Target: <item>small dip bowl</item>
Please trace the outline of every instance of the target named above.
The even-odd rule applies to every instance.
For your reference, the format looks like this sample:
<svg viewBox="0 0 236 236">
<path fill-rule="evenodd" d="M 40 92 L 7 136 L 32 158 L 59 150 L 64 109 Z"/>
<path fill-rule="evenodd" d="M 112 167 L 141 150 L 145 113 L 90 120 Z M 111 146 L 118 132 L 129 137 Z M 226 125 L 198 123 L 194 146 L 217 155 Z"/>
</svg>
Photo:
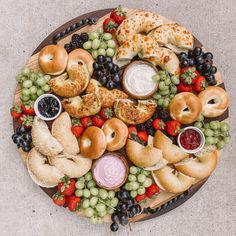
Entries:
<svg viewBox="0 0 236 236">
<path fill-rule="evenodd" d="M 50 121 L 55 119 L 58 117 L 62 110 L 62 108 L 60 100 L 55 95 L 51 94 L 43 94 L 37 98 L 34 104 L 34 109 L 37 116 L 41 119 L 46 121 Z"/>
<path fill-rule="evenodd" d="M 129 94 L 130 97 L 138 99 L 145 99 L 149 97 L 155 93 L 158 88 L 158 83 L 157 81 L 153 81 L 152 76 L 158 74 L 158 72 L 157 68 L 150 63 L 149 63 L 145 61 L 139 60 L 133 62 L 128 65 L 124 71 L 123 76 L 122 83 L 124 91 Z"/>
<path fill-rule="evenodd" d="M 182 132 L 178 135 L 177 141 L 179 146 L 183 151 L 191 154 L 199 152 L 204 146 L 205 142 L 205 137 L 202 131 L 198 128 L 193 126 L 189 126 L 189 127 L 184 128 Z"/>
<path fill-rule="evenodd" d="M 128 168 L 128 164 L 126 158 L 118 153 L 114 152 L 108 152 L 102 156 L 93 163 L 92 172 L 93 178 L 99 187 L 109 190 L 114 190 L 118 188 L 124 184 L 127 178 L 129 169 Z"/>
</svg>

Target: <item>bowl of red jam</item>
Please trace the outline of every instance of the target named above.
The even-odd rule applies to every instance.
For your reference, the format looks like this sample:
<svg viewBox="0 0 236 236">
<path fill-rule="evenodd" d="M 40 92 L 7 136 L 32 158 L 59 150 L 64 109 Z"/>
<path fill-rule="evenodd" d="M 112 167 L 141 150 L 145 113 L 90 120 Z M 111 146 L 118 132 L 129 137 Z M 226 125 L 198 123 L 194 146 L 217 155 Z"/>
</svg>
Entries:
<svg viewBox="0 0 236 236">
<path fill-rule="evenodd" d="M 198 128 L 193 126 L 189 126 L 189 127 L 184 128 L 180 133 L 177 138 L 178 144 L 182 150 L 188 153 L 196 153 L 200 151 L 203 147 L 205 143 L 205 137 L 202 131 Z"/>
<path fill-rule="evenodd" d="M 62 110 L 61 103 L 59 99 L 59 98 L 52 94 L 44 94 L 37 98 L 37 99 L 35 102 L 34 107 L 36 115 L 41 119 L 48 121 L 56 119 L 58 117 Z"/>
</svg>

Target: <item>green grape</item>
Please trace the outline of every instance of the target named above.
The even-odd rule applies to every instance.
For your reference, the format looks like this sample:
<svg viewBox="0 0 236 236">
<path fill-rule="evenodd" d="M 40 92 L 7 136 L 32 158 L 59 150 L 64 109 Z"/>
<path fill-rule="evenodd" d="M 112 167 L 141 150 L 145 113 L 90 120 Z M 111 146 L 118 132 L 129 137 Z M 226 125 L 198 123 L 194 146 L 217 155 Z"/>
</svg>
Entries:
<svg viewBox="0 0 236 236">
<path fill-rule="evenodd" d="M 88 199 L 84 199 L 82 203 L 82 207 L 85 209 L 89 207 L 90 205 L 90 200 Z"/>
<path fill-rule="evenodd" d="M 156 81 L 160 81 L 160 75 L 158 74 L 156 74 L 152 76 L 152 80 Z"/>
<path fill-rule="evenodd" d="M 131 185 L 131 183 L 127 183 L 125 184 L 125 188 L 127 191 L 131 191 L 132 190 Z"/>
<path fill-rule="evenodd" d="M 40 96 L 45 93 L 44 92 L 42 89 L 38 89 L 37 91 L 37 95 Z"/>
<path fill-rule="evenodd" d="M 204 116 L 202 115 L 200 115 L 197 120 L 198 121 L 200 122 L 204 121 Z"/>
<path fill-rule="evenodd" d="M 174 98 L 175 96 L 175 94 L 170 94 L 169 99 L 170 97 L 170 100 Z"/>
<path fill-rule="evenodd" d="M 108 40 L 107 42 L 107 46 L 110 48 L 115 48 L 116 44 L 114 40 Z"/>
<path fill-rule="evenodd" d="M 102 27 L 100 27 L 95 31 L 100 35 L 104 34 L 102 33 L 104 32 Z"/>
<path fill-rule="evenodd" d="M 177 92 L 177 87 L 175 85 L 171 85 L 170 88 L 171 95 L 172 94 L 176 94 Z"/>
<path fill-rule="evenodd" d="M 166 86 L 164 81 L 160 81 L 159 85 L 159 89 L 162 90 L 166 90 L 167 86 Z"/>
<path fill-rule="evenodd" d="M 221 131 L 224 132 L 229 131 L 229 125 L 227 123 L 223 122 L 222 122 L 220 126 Z"/>
<path fill-rule="evenodd" d="M 99 48 L 98 52 L 98 56 L 99 55 L 105 56 L 106 54 L 106 50 L 101 48 Z"/>
<path fill-rule="evenodd" d="M 78 189 L 75 191 L 75 195 L 79 197 L 82 197 L 83 195 L 83 190 L 82 189 Z"/>
<path fill-rule="evenodd" d="M 214 144 L 216 144 L 219 140 L 219 138 L 217 137 L 213 137 L 214 141 L 213 145 Z"/>
<path fill-rule="evenodd" d="M 145 193 L 146 189 L 144 188 L 146 187 L 140 186 L 137 191 L 137 193 L 141 195 Z"/>
<path fill-rule="evenodd" d="M 169 98 L 165 98 L 163 102 L 163 107 L 166 108 L 169 106 L 169 102 L 170 102 Z"/>
<path fill-rule="evenodd" d="M 145 175 L 147 178 L 150 174 L 150 171 L 149 171 L 142 169 L 141 172 L 141 174 Z"/>
<path fill-rule="evenodd" d="M 132 165 L 129 169 L 129 172 L 134 175 L 137 174 L 138 170 L 137 167 L 133 166 Z"/>
<path fill-rule="evenodd" d="M 107 41 L 111 39 L 112 39 L 112 34 L 108 33 L 104 33 L 103 35 L 103 39 Z"/>
<path fill-rule="evenodd" d="M 41 87 L 45 85 L 46 83 L 45 79 L 43 78 L 45 77 L 41 77 L 39 78 L 38 78 L 36 82 L 38 86 L 42 86 Z"/>
<path fill-rule="evenodd" d="M 130 183 L 131 187 L 132 190 L 137 190 L 139 187 L 139 183 L 137 182 L 132 182 Z"/>
<path fill-rule="evenodd" d="M 37 87 L 35 86 L 33 86 L 29 88 L 30 94 L 36 94 L 37 92 Z"/>
<path fill-rule="evenodd" d="M 171 84 L 171 80 L 168 76 L 168 78 L 166 78 L 165 82 L 164 80 L 165 84 L 165 85 L 169 86 Z"/>
<path fill-rule="evenodd" d="M 83 181 L 79 180 L 75 183 L 77 184 L 75 185 L 77 189 L 84 189 L 85 185 Z"/>
<path fill-rule="evenodd" d="M 211 121 L 210 124 L 210 128 L 214 130 L 217 130 L 218 129 L 218 125 L 216 121 Z"/>
<path fill-rule="evenodd" d="M 84 189 L 83 191 L 83 195 L 85 198 L 89 198 L 91 194 L 89 190 L 88 189 Z"/>
<path fill-rule="evenodd" d="M 152 183 L 152 179 L 148 178 L 145 178 L 147 179 L 143 182 L 143 186 L 146 188 L 149 187 Z"/>
<path fill-rule="evenodd" d="M 97 224 L 97 217 L 95 216 L 92 216 L 92 218 L 91 216 L 89 220 L 91 224 Z"/>
<path fill-rule="evenodd" d="M 88 181 L 92 180 L 92 174 L 93 173 L 89 172 L 85 174 L 85 180 Z"/>
<path fill-rule="evenodd" d="M 214 134 L 214 132 L 210 129 L 207 128 L 207 130 L 206 128 L 204 132 L 206 136 L 212 137 Z"/>
<path fill-rule="evenodd" d="M 107 190 L 104 189 L 100 189 L 99 192 L 99 197 L 100 195 L 101 199 L 105 200 L 106 198 L 107 200 L 108 194 Z"/>
<path fill-rule="evenodd" d="M 220 134 L 220 130 L 216 129 L 218 130 L 214 130 L 214 136 L 219 136 Z"/>
<path fill-rule="evenodd" d="M 155 93 L 153 96 L 153 98 L 157 100 L 161 98 L 163 96 L 158 93 Z"/>
<path fill-rule="evenodd" d="M 137 195 L 137 191 L 133 190 L 130 192 L 131 197 L 135 198 Z"/>
<path fill-rule="evenodd" d="M 110 206 L 111 200 L 109 199 L 108 198 L 105 202 L 107 206 Z"/>
<path fill-rule="evenodd" d="M 24 81 L 28 80 L 28 78 L 24 76 L 21 76 L 21 83 L 25 82 Z"/>
<path fill-rule="evenodd" d="M 45 85 L 41 87 L 44 92 L 46 92 L 50 91 L 50 86 L 47 84 L 45 84 Z"/>
<path fill-rule="evenodd" d="M 218 149 L 222 149 L 224 147 L 225 143 L 222 139 L 221 141 L 218 141 L 216 145 L 216 146 Z"/>
<path fill-rule="evenodd" d="M 146 176 L 142 174 L 139 174 L 137 178 L 137 179 L 139 183 L 143 183 L 146 179 Z"/>
<path fill-rule="evenodd" d="M 164 96 L 169 94 L 170 92 L 169 88 L 165 89 L 167 90 L 161 90 L 159 93 Z"/>
<path fill-rule="evenodd" d="M 95 187 L 96 184 L 94 180 L 90 180 L 87 184 L 87 186 L 90 190 L 91 187 Z"/>
<path fill-rule="evenodd" d="M 179 77 L 177 76 L 171 76 L 171 81 L 174 85 L 178 85 L 180 82 Z"/>
<path fill-rule="evenodd" d="M 93 32 L 89 33 L 89 38 L 90 40 L 94 40 L 99 38 L 99 34 L 96 32 Z"/>
<path fill-rule="evenodd" d="M 198 121 L 194 123 L 194 126 L 200 129 L 201 127 L 202 129 L 203 124 L 200 122 Z"/>
<path fill-rule="evenodd" d="M 215 141 L 213 137 L 206 137 L 205 142 L 207 145 L 211 145 L 215 143 Z"/>
<path fill-rule="evenodd" d="M 107 213 L 106 211 L 107 210 L 98 212 L 98 214 L 100 217 L 104 217 Z"/>
<path fill-rule="evenodd" d="M 100 44 L 100 40 L 98 39 L 94 39 L 92 42 L 92 49 L 97 50 L 99 48 Z"/>
<path fill-rule="evenodd" d="M 96 206 L 96 210 L 99 212 L 102 212 L 106 210 L 106 206 L 102 203 L 98 203 Z"/>
<path fill-rule="evenodd" d="M 108 193 L 108 197 L 109 199 L 113 199 L 115 196 L 115 191 L 109 191 Z"/>
<path fill-rule="evenodd" d="M 20 74 L 19 73 L 16 77 L 16 81 L 20 83 L 22 83 L 22 75 Z"/>
<path fill-rule="evenodd" d="M 30 89 L 26 88 L 23 88 L 22 91 L 22 95 L 25 96 L 29 96 L 30 94 Z"/>
<path fill-rule="evenodd" d="M 30 88 L 33 84 L 34 83 L 30 80 L 25 80 L 22 85 L 23 85 L 23 88 Z"/>
<path fill-rule="evenodd" d="M 97 188 L 93 187 L 90 189 L 90 193 L 94 196 L 97 196 L 99 192 L 99 190 Z"/>
<path fill-rule="evenodd" d="M 163 70 L 159 71 L 159 74 L 161 78 L 161 80 L 165 80 L 168 75 L 168 72 L 167 72 Z"/>
<path fill-rule="evenodd" d="M 223 139 L 225 143 L 226 144 L 230 143 L 231 137 L 229 136 L 225 136 Z"/>
<path fill-rule="evenodd" d="M 157 102 L 158 105 L 161 106 L 163 105 L 164 99 L 162 98 L 160 98 Z"/>
<path fill-rule="evenodd" d="M 88 50 L 92 48 L 92 42 L 90 41 L 88 41 L 83 44 L 83 48 L 86 50 Z"/>
<path fill-rule="evenodd" d="M 87 209 L 86 208 L 84 212 L 86 217 L 92 217 L 94 215 L 94 211 L 93 208 L 89 207 Z"/>
<path fill-rule="evenodd" d="M 131 174 L 128 175 L 128 180 L 131 182 L 135 182 L 136 180 L 136 176 Z"/>
<path fill-rule="evenodd" d="M 114 209 L 110 208 L 109 208 L 107 212 L 110 216 L 111 215 L 114 213 Z"/>
<path fill-rule="evenodd" d="M 96 59 L 98 55 L 98 51 L 97 50 L 93 50 L 92 53 L 93 58 Z"/>
<path fill-rule="evenodd" d="M 207 122 L 204 126 L 205 129 L 210 129 L 210 124 L 208 123 Z"/>
<path fill-rule="evenodd" d="M 24 94 L 21 98 L 21 100 L 25 102 L 25 101 L 29 101 L 30 100 L 30 96 L 26 96 Z"/>
<path fill-rule="evenodd" d="M 98 202 L 98 197 L 93 196 L 90 200 L 90 206 L 94 207 L 94 205 L 95 207 Z"/>
<path fill-rule="evenodd" d="M 28 68 L 23 68 L 22 71 L 22 75 L 27 76 L 27 78 L 30 74 L 30 69 Z"/>
<path fill-rule="evenodd" d="M 85 177 L 83 176 L 79 178 L 78 177 L 78 181 L 86 182 L 85 181 Z"/>
<path fill-rule="evenodd" d="M 34 101 L 38 98 L 37 94 L 31 94 L 30 97 L 30 99 Z"/>
<path fill-rule="evenodd" d="M 106 55 L 110 57 L 114 57 L 113 56 L 115 53 L 114 49 L 110 48 L 107 48 L 106 51 Z"/>
<path fill-rule="evenodd" d="M 103 223 L 103 219 L 101 217 L 97 217 L 97 224 L 102 224 Z"/>
<path fill-rule="evenodd" d="M 107 45 L 106 42 L 102 41 L 100 44 L 100 49 L 107 49 Z"/>
<path fill-rule="evenodd" d="M 112 198 L 110 202 L 110 204 L 112 207 L 116 207 L 117 206 L 119 201 L 118 198 Z"/>
<path fill-rule="evenodd" d="M 49 75 L 44 75 L 44 79 L 46 82 L 47 83 L 51 80 L 51 76 Z"/>
</svg>

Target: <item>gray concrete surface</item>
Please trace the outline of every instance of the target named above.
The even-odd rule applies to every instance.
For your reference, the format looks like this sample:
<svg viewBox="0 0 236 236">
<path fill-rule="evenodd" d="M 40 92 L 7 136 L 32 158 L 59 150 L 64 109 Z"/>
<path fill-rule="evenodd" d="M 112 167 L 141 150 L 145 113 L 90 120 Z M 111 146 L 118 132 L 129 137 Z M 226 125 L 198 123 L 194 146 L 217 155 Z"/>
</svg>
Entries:
<svg viewBox="0 0 236 236">
<path fill-rule="evenodd" d="M 193 197 L 182 206 L 163 216 L 149 221 L 131 225 L 131 229 L 122 227 L 116 235 L 189 235 L 193 236 L 198 235 L 236 235 L 236 161 L 235 152 L 236 116 L 235 95 L 236 89 L 235 70 L 236 52 L 235 48 L 236 28 L 236 0 L 217 0 L 213 1 L 207 0 L 187 0 L 183 1 L 177 0 L 130 0 L 126 1 L 108 0 L 104 1 L 88 0 L 75 1 L 71 0 L 38 1 L 34 0 L 10 0 L 6 1 L 0 0 L 0 117 L 0 236 L 22 235 L 27 236 L 68 235 L 111 235 L 108 224 L 95 226 L 89 224 L 86 219 L 81 219 L 62 208 L 54 206 L 51 201 L 31 180 L 24 167 L 10 138 L 12 131 L 12 124 L 9 114 L 11 104 L 16 83 L 14 77 L 38 44 L 53 30 L 65 22 L 81 14 L 98 9 L 113 7 L 120 3 L 130 8 L 142 8 L 160 13 L 185 25 L 214 53 L 215 59 L 223 75 L 227 89 L 231 97 L 230 109 L 232 141 L 226 148 L 217 168 L 205 186 Z"/>
</svg>

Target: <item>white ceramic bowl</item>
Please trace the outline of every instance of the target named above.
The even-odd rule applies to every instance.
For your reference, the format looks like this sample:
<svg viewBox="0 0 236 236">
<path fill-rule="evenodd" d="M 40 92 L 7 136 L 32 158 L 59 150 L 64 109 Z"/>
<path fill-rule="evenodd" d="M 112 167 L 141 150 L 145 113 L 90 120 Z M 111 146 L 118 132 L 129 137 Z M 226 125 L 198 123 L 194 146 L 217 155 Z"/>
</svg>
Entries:
<svg viewBox="0 0 236 236">
<path fill-rule="evenodd" d="M 205 141 L 205 137 L 202 131 L 198 128 L 193 126 L 189 126 L 189 127 L 184 128 L 181 133 L 179 133 L 177 140 L 179 147 L 185 152 L 192 154 L 199 152 L 204 147 Z M 189 129 L 190 129 L 197 131 L 200 135 L 201 139 L 201 143 L 200 143 L 199 147 L 195 148 L 197 149 L 191 150 L 186 149 L 181 145 L 180 141 L 180 137 L 183 132 Z"/>
<path fill-rule="evenodd" d="M 61 102 L 60 102 L 59 98 L 52 94 L 46 93 L 48 94 L 44 94 L 38 97 L 35 102 L 34 105 L 34 109 L 37 116 L 41 119 L 46 121 L 50 121 L 56 119 L 60 114 L 62 110 Z M 45 98 L 46 97 L 52 97 L 58 101 L 59 105 L 59 110 L 57 114 L 53 117 L 47 118 L 49 117 L 45 117 L 39 112 L 38 108 L 38 104 L 41 99 Z"/>
</svg>

